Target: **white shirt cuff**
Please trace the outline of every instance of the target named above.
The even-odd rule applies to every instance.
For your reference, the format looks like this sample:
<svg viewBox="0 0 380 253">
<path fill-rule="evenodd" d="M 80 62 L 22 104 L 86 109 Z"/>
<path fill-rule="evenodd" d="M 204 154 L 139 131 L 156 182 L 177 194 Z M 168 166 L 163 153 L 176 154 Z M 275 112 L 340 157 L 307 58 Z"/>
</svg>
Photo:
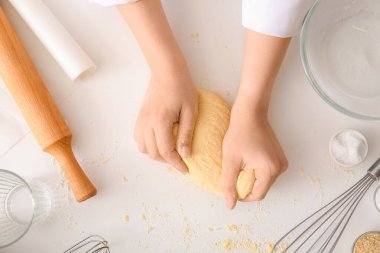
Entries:
<svg viewBox="0 0 380 253">
<path fill-rule="evenodd" d="M 251 30 L 273 36 L 286 38 L 296 36 L 299 32 L 302 26 L 303 21 L 308 11 L 314 2 L 314 0 L 243 0 L 242 7 L 242 23 L 244 27 Z"/>
</svg>

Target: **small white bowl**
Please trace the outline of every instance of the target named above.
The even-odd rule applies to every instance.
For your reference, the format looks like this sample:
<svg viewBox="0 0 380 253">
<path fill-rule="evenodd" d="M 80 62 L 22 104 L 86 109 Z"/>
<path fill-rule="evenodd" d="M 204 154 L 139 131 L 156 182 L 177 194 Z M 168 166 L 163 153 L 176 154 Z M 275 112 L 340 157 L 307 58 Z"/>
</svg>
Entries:
<svg viewBox="0 0 380 253">
<path fill-rule="evenodd" d="M 374 200 L 376 208 L 380 213 L 380 185 L 375 191 L 374 196 Z"/>
<path fill-rule="evenodd" d="M 368 151 L 368 144 L 366 139 L 363 134 L 356 130 L 352 129 L 343 129 L 334 134 L 331 138 L 329 144 L 329 149 L 330 157 L 339 165 L 346 168 L 354 166 L 359 164 L 366 158 Z M 335 143 L 339 141 L 338 138 L 345 134 L 350 134 L 357 138 L 358 138 L 363 142 L 363 146 L 360 148 L 362 149 L 357 151 L 361 153 L 361 159 L 359 160 L 353 161 L 345 160 L 340 157 L 339 158 L 337 153 L 333 150 Z M 342 143 L 342 149 L 346 148 L 346 152 L 350 153 L 349 152 L 349 149 L 354 147 L 349 147 L 347 143 Z"/>
</svg>

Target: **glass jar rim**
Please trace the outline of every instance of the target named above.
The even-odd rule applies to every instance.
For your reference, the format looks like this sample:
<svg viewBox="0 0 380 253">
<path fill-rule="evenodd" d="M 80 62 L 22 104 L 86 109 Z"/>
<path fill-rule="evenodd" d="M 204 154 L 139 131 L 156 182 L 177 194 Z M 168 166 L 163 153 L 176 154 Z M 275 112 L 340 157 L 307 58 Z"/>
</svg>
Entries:
<svg viewBox="0 0 380 253">
<path fill-rule="evenodd" d="M 18 241 L 25 236 L 25 235 L 30 229 L 33 222 L 34 216 L 35 218 L 35 212 L 33 207 L 33 212 L 31 216 L 31 218 L 22 234 L 20 234 L 17 238 L 6 244 L 2 245 L 0 245 L 0 249 L 2 249 L 10 246 Z M 30 186 L 22 177 L 15 173 L 9 170 L 1 169 L 0 168 L 0 173 L 6 173 L 11 175 L 14 177 L 18 178 L 23 183 L 24 183 L 27 188 L 32 196 L 33 196 L 31 187 Z M 35 203 L 33 199 L 33 206 L 35 206 Z"/>
</svg>

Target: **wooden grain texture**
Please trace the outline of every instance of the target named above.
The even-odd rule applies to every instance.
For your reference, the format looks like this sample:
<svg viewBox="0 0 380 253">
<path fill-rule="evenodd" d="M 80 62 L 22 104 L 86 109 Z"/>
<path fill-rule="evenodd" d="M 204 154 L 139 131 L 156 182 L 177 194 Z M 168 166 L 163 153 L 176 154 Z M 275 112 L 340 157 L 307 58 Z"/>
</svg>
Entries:
<svg viewBox="0 0 380 253">
<path fill-rule="evenodd" d="M 72 135 L 70 130 L 56 105 L 44 84 L 27 52 L 0 6 L 0 74 L 33 133 L 37 141 L 43 150 L 53 155 L 59 162 L 69 182 L 75 196 L 78 201 L 82 201 L 96 194 L 96 190 L 79 165 L 73 154 L 71 144 Z"/>
</svg>

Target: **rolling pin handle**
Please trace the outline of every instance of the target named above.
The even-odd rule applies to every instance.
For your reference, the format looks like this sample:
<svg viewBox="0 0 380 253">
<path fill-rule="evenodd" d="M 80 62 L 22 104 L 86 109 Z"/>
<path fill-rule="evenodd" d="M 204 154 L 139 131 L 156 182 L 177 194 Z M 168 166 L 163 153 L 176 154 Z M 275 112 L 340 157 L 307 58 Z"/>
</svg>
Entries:
<svg viewBox="0 0 380 253">
<path fill-rule="evenodd" d="M 62 168 L 77 201 L 81 202 L 95 195 L 96 195 L 96 189 L 84 172 L 78 163 L 74 155 L 72 150 L 71 141 L 72 137 L 70 136 L 61 139 L 49 146 L 44 149 L 44 151 L 50 154 L 58 161 Z"/>
</svg>

